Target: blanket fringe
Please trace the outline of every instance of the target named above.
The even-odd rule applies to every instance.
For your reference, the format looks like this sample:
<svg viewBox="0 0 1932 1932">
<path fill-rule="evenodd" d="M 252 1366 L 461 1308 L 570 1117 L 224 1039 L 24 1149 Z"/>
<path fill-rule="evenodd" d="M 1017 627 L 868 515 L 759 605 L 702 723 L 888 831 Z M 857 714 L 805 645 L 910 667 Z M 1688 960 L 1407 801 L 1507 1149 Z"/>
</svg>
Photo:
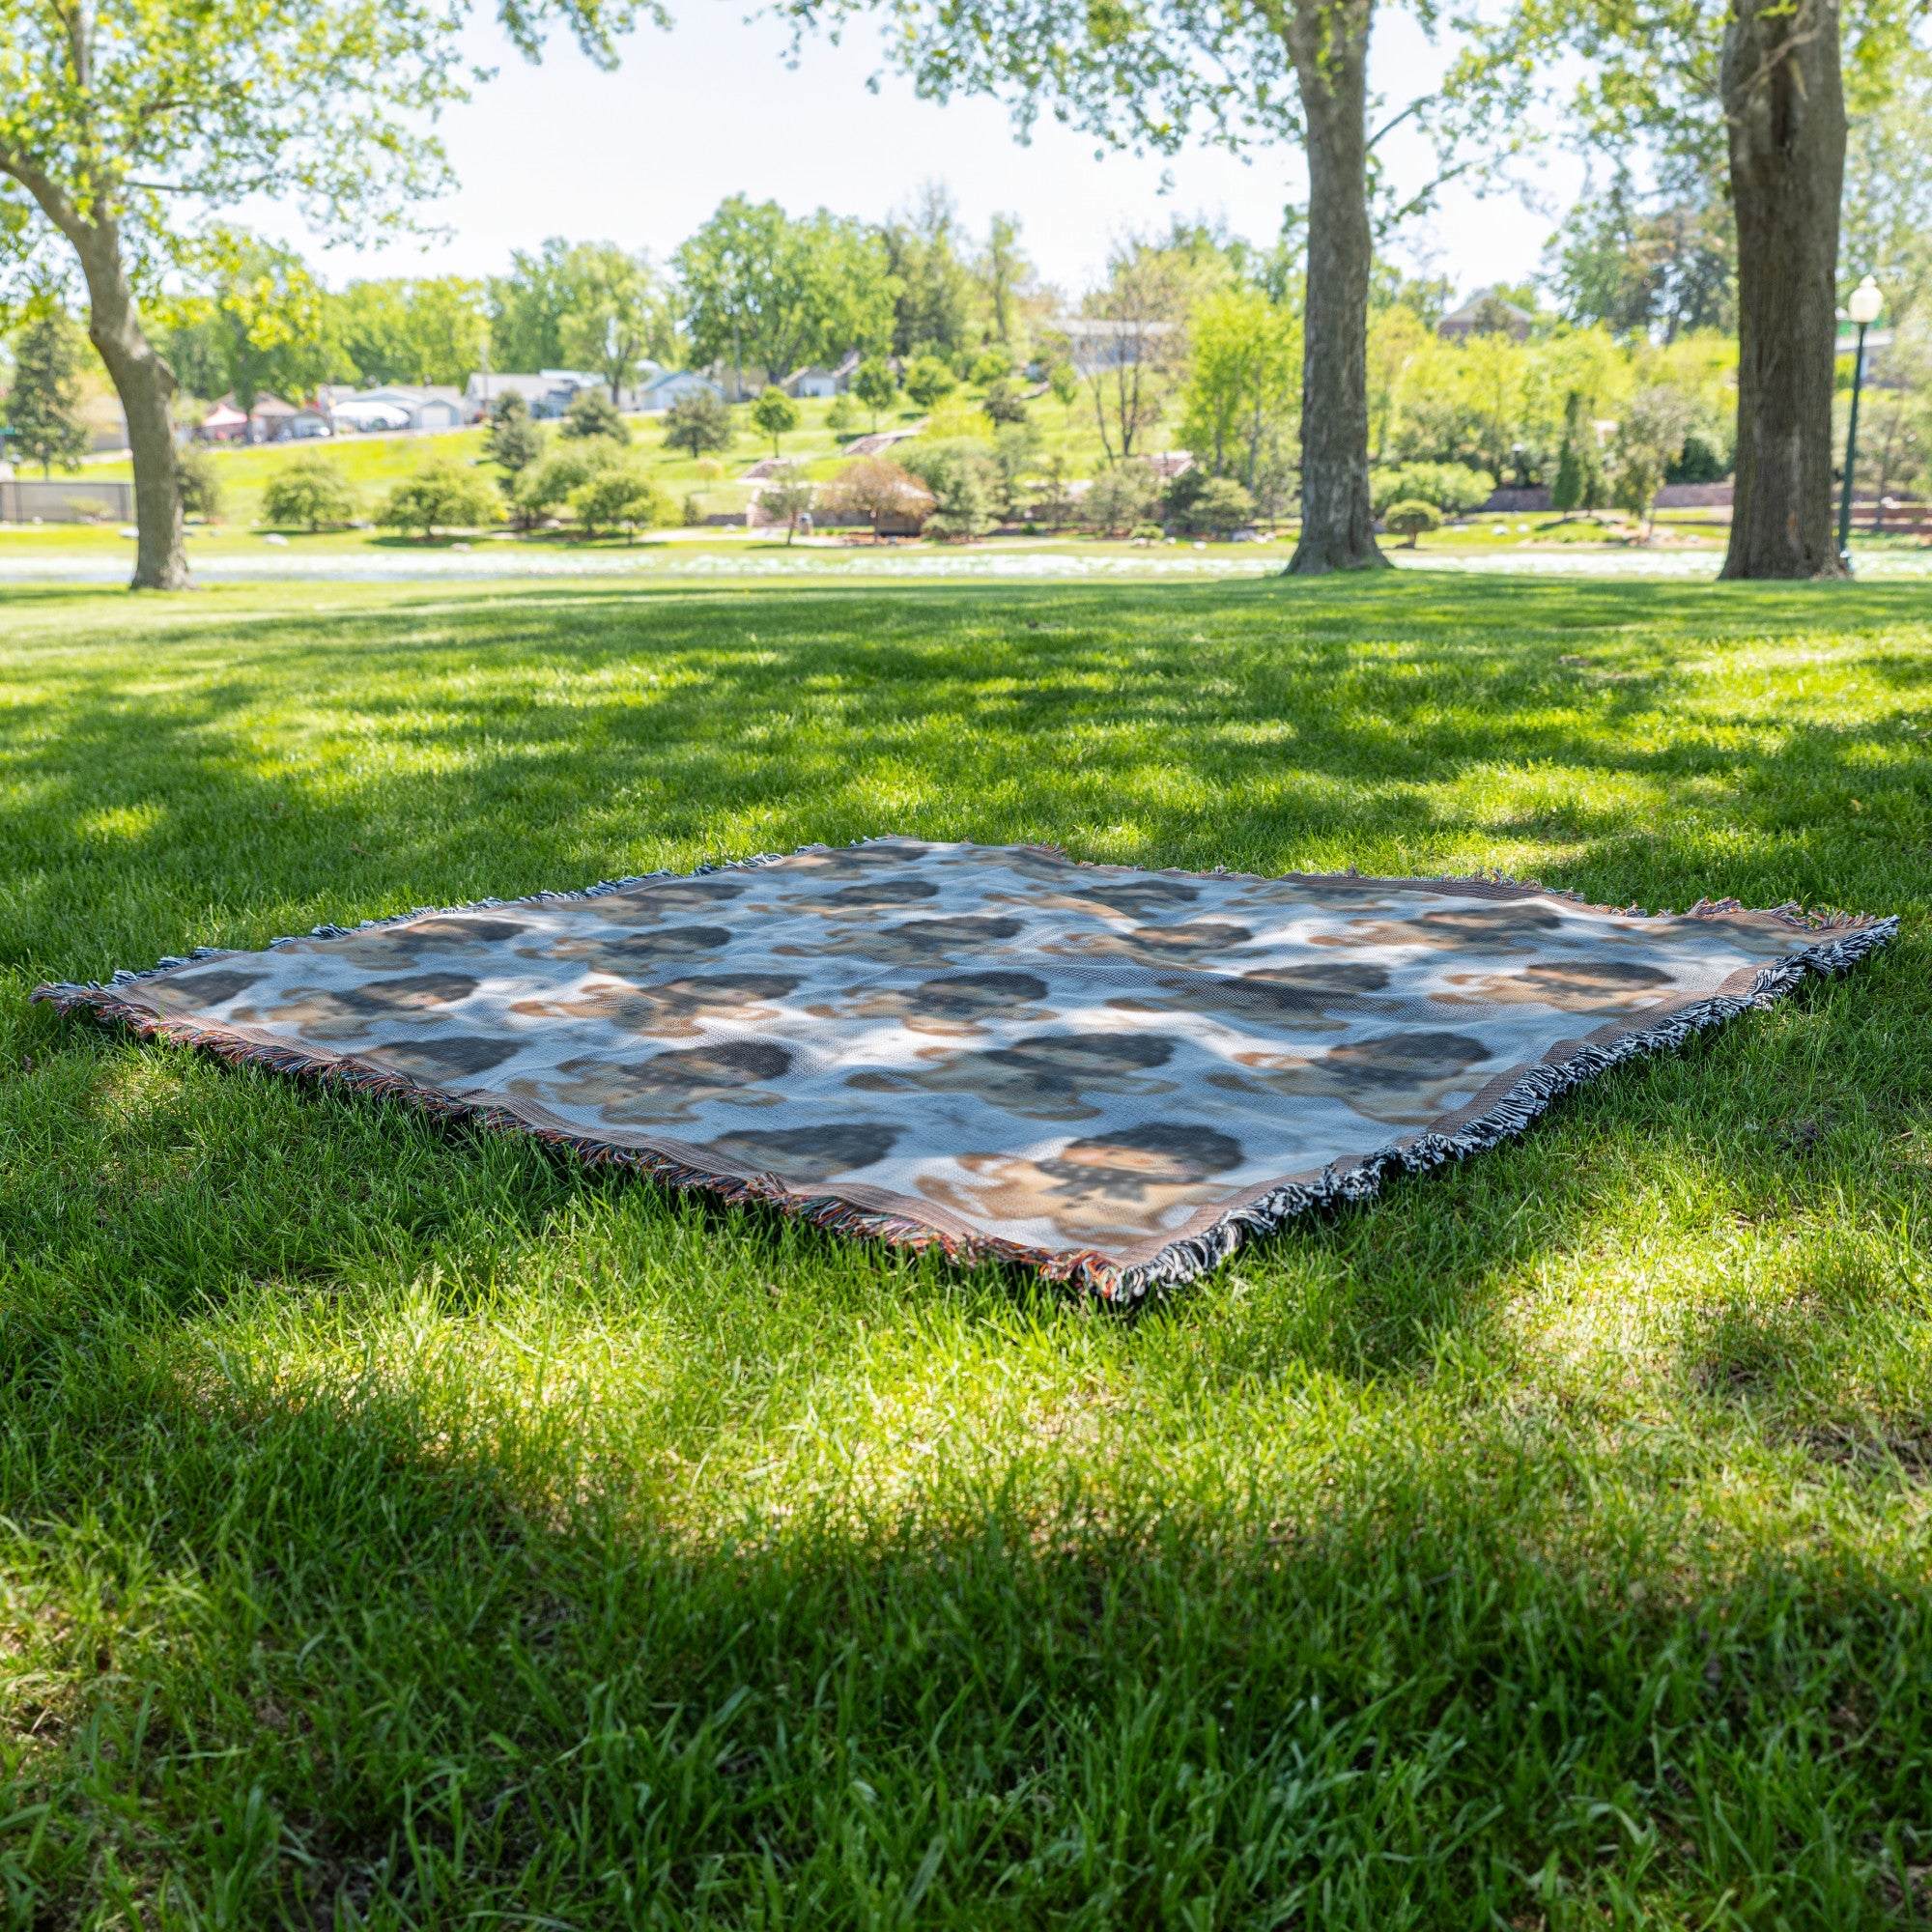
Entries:
<svg viewBox="0 0 1932 1932">
<path fill-rule="evenodd" d="M 1478 1153 L 1523 1133 L 1558 1097 L 1624 1062 L 1670 1050 L 1754 1007 L 1768 1007 L 1794 990 L 1807 976 L 1839 974 L 1896 935 L 1896 917 L 1857 924 L 1855 916 L 1833 916 L 1806 928 L 1840 934 L 1760 970 L 1748 991 L 1682 1006 L 1648 1027 L 1638 1026 L 1606 1044 L 1582 1046 L 1565 1061 L 1529 1068 L 1489 1110 L 1452 1134 L 1426 1133 L 1399 1142 L 1358 1162 L 1334 1164 L 1311 1182 L 1286 1185 L 1232 1211 L 1208 1229 L 1167 1246 L 1146 1264 L 1124 1269 L 1109 1268 L 1098 1256 L 1062 1257 L 1069 1273 L 1078 1269 L 1110 1298 L 1131 1303 L 1156 1288 L 1182 1284 L 1225 1263 L 1246 1242 L 1275 1232 L 1284 1222 L 1312 1209 L 1371 1198 L 1390 1175 L 1420 1174 L 1448 1161 Z M 1060 1279 L 1061 1267 L 1047 1263 L 1042 1272 Z M 1734 901 L 1712 905 L 1712 911 L 1732 909 Z"/>
<path fill-rule="evenodd" d="M 774 1176 L 736 1177 L 696 1168 L 649 1149 L 625 1147 L 533 1124 L 505 1107 L 472 1101 L 358 1062 L 251 1042 L 220 1030 L 155 1014 L 116 997 L 117 991 L 237 949 L 201 947 L 140 970 L 116 969 L 108 981 L 43 983 L 29 996 L 63 1012 L 81 1010 L 134 1033 L 210 1051 L 231 1062 L 317 1080 L 379 1097 L 400 1099 L 432 1116 L 523 1135 L 568 1151 L 589 1165 L 621 1165 L 679 1190 L 699 1190 L 732 1204 L 759 1203 L 840 1235 L 879 1239 L 915 1250 L 937 1248 L 954 1262 L 1009 1261 L 1120 1307 L 1137 1303 L 1151 1292 L 1186 1284 L 1301 1213 L 1373 1197 L 1390 1175 L 1414 1174 L 1482 1151 L 1521 1133 L 1559 1096 L 1622 1062 L 1670 1049 L 1753 1007 L 1769 1007 L 1810 976 L 1838 974 L 1894 937 L 1899 921 L 1786 903 L 1769 912 L 1799 930 L 1834 935 L 1760 970 L 1748 991 L 1682 1007 L 1607 1043 L 1581 1047 L 1563 1062 L 1529 1068 L 1490 1109 L 1450 1135 L 1423 1133 L 1357 1160 L 1334 1164 L 1312 1181 L 1286 1184 L 1229 1212 L 1207 1230 L 1169 1244 L 1147 1263 L 1124 1267 L 1095 1252 L 1038 1249 L 990 1236 L 955 1235 L 910 1218 L 867 1211 L 835 1196 L 798 1193 Z M 400 925 L 421 918 L 594 898 L 661 880 L 764 867 L 802 854 L 900 841 L 905 835 L 880 835 L 836 848 L 819 844 L 702 864 L 687 873 L 667 870 L 604 881 L 574 892 L 546 891 L 516 899 L 483 898 L 446 907 L 424 907 L 350 925 L 327 923 L 269 941 L 269 949 Z M 1474 881 L 1564 898 L 1596 911 L 1644 918 L 1673 915 L 1594 905 L 1574 892 L 1487 872 L 1388 883 L 1448 885 Z M 1702 900 L 1679 916 L 1719 918 L 1743 910 L 1737 899 Z M 1026 848 L 1067 858 L 1060 847 L 1037 843 Z"/>
</svg>

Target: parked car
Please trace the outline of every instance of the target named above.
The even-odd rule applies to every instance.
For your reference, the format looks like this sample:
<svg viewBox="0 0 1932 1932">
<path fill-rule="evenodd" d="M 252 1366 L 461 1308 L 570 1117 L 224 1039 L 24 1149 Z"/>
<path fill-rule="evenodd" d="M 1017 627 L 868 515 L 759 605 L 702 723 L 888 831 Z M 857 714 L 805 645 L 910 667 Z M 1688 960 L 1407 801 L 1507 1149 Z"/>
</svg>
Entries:
<svg viewBox="0 0 1932 1932">
<path fill-rule="evenodd" d="M 333 412 L 333 423 L 338 430 L 345 428 L 362 433 L 404 430 L 411 425 L 408 412 L 393 404 L 366 401 L 338 407 Z"/>
</svg>

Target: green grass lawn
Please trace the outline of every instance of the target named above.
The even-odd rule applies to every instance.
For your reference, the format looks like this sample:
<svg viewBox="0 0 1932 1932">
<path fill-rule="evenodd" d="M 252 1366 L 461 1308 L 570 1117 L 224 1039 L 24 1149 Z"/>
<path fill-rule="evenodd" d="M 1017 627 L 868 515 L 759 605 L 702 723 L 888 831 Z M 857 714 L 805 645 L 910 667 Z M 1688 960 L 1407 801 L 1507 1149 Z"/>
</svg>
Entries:
<svg viewBox="0 0 1932 1932">
<path fill-rule="evenodd" d="M 0 1918 L 20 1928 L 501 1927 L 1883 1927 L 1932 1917 L 1932 611 L 1921 589 L 1403 579 L 1335 585 L 223 588 L 164 602 L 45 589 L 0 597 Z M 1137 1319 L 583 1168 L 532 1145 L 107 1033 L 25 1003 L 32 984 L 357 918 L 883 832 L 1060 842 L 1083 858 L 1165 866 L 1534 874 L 1604 901 L 1683 906 L 1705 893 L 1902 913 L 1901 936 L 1863 968 L 1572 1096 L 1518 1143 L 1292 1229 Z"/>
<path fill-rule="evenodd" d="M 223 495 L 222 517 L 228 526 L 250 530 L 260 522 L 262 494 L 270 477 L 292 463 L 324 456 L 340 468 L 359 496 L 362 514 L 372 516 L 388 490 L 434 459 L 448 458 L 469 465 L 483 460 L 485 432 L 480 428 L 435 434 L 348 435 L 321 441 L 211 449 Z M 748 409 L 731 411 L 732 441 L 726 449 L 698 459 L 665 446 L 663 417 L 637 415 L 627 418 L 637 462 L 680 510 L 690 498 L 701 514 L 742 514 L 752 495 L 743 472 L 774 452 L 771 440 L 752 426 Z M 1091 476 L 1105 460 L 1090 399 L 1084 393 L 1070 410 L 1049 396 L 1031 405 L 1031 418 L 1039 434 L 1042 463 L 1059 456 L 1069 477 Z M 778 453 L 816 480 L 827 480 L 841 469 L 843 442 L 828 426 L 831 402 L 807 398 L 799 403 L 800 426 L 781 438 Z M 990 437 L 991 427 L 976 411 L 980 390 L 962 387 L 947 402 L 947 412 Z M 925 413 L 902 399 L 875 418 L 880 430 L 912 428 Z M 96 479 L 132 478 L 131 464 L 125 460 L 88 465 L 85 474 Z M 1146 442 L 1151 453 L 1173 446 L 1173 424 L 1155 424 Z M 855 403 L 861 436 L 871 426 L 871 416 Z M 553 421 L 543 426 L 554 440 L 559 427 Z"/>
</svg>

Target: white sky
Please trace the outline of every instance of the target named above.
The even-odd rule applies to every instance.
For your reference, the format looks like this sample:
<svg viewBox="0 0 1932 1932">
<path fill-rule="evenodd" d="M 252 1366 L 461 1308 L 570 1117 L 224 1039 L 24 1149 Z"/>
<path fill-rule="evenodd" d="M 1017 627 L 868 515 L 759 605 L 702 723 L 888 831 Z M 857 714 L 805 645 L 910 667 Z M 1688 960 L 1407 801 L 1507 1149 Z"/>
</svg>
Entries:
<svg viewBox="0 0 1932 1932">
<path fill-rule="evenodd" d="M 729 0 L 686 0 L 670 32 L 641 29 L 625 43 L 622 67 L 604 74 L 560 40 L 533 69 L 491 29 L 475 33 L 476 57 L 499 70 L 441 129 L 461 189 L 427 213 L 449 236 L 360 251 L 330 249 L 317 263 L 331 285 L 361 274 L 492 273 L 551 234 L 646 247 L 662 260 L 731 192 L 777 200 L 796 214 L 819 206 L 876 221 L 905 203 L 920 181 L 938 178 L 952 188 L 969 230 L 979 234 L 996 209 L 1020 214 L 1027 250 L 1044 278 L 1075 293 L 1097 275 L 1113 237 L 1166 226 L 1171 215 L 1224 215 L 1235 232 L 1263 242 L 1276 233 L 1284 201 L 1302 190 L 1300 157 L 1292 148 L 1259 154 L 1249 162 L 1203 150 L 1167 161 L 1095 153 L 1093 141 L 1045 124 L 1022 146 L 1002 104 L 980 99 L 928 104 L 890 73 L 875 95 L 865 84 L 879 65 L 869 31 L 840 46 L 811 43 L 797 70 L 784 65 L 785 29 L 771 20 L 745 22 Z M 1551 223 L 1581 181 L 1576 162 L 1552 152 L 1537 164 L 1546 206 L 1534 212 L 1514 195 L 1451 194 L 1436 216 L 1416 228 L 1406 252 L 1463 291 L 1533 272 Z M 1377 26 L 1375 84 L 1394 103 L 1428 88 L 1440 60 L 1406 15 L 1385 8 Z M 310 239 L 270 207 L 246 213 L 257 230 L 307 246 Z M 1414 144 L 1391 153 L 1397 178 L 1411 187 L 1427 178 L 1427 154 Z"/>
</svg>

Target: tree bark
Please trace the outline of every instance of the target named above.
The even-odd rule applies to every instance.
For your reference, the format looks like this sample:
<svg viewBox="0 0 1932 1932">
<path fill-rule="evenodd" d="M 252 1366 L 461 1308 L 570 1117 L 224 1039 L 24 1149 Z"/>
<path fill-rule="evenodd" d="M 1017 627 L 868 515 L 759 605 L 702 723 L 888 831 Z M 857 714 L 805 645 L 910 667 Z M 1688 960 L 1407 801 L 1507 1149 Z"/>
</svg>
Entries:
<svg viewBox="0 0 1932 1932">
<path fill-rule="evenodd" d="M 189 587 L 171 407 L 177 384 L 172 370 L 145 336 L 122 258 L 118 229 L 112 222 L 77 226 L 69 232 L 81 261 L 90 301 L 90 336 L 115 386 L 126 418 L 134 473 L 137 535 L 136 562 L 130 588 L 175 590 Z"/>
<path fill-rule="evenodd" d="M 1301 530 L 1288 574 L 1314 575 L 1339 570 L 1389 567 L 1375 539 L 1368 470 L 1367 315 L 1373 254 L 1367 185 L 1366 73 L 1373 0 L 1296 0 L 1287 19 L 1287 37 L 1302 105 L 1310 182 L 1301 428 Z"/>
<path fill-rule="evenodd" d="M 1836 270 L 1846 137 L 1837 0 L 1800 0 L 1795 8 L 1773 7 L 1770 0 L 1733 0 L 1722 49 L 1720 75 L 1738 240 L 1740 346 L 1735 497 L 1730 541 L 1721 576 L 1730 580 L 1841 576 L 1832 514 L 1832 450 Z"/>
</svg>

